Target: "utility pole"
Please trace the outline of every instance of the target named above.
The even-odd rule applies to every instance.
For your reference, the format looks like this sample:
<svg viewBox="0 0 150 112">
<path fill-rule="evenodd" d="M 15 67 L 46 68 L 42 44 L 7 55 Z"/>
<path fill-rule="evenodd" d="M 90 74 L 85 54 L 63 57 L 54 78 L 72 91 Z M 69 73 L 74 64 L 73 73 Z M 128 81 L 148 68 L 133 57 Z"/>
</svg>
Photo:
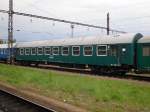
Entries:
<svg viewBox="0 0 150 112">
<path fill-rule="evenodd" d="M 9 0 L 9 6 L 8 17 L 9 15 L 8 20 L 8 40 L 9 54 L 9 62 L 12 63 L 13 63 L 13 58 L 12 54 L 13 56 L 12 52 L 13 48 L 12 50 L 13 46 L 13 0 Z"/>
<path fill-rule="evenodd" d="M 108 16 L 110 16 L 108 11 L 107 16 L 107 35 L 109 35 L 110 29 L 110 17 Z"/>
</svg>

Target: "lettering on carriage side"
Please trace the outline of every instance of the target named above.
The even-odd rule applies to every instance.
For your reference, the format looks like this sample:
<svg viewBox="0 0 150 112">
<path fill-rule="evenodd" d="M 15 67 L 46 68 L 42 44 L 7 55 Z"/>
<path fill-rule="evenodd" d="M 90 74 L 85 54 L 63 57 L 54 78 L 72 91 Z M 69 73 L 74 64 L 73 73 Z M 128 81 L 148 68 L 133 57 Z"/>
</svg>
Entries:
<svg viewBox="0 0 150 112">
<path fill-rule="evenodd" d="M 54 56 L 49 56 L 49 59 L 54 59 Z"/>
</svg>

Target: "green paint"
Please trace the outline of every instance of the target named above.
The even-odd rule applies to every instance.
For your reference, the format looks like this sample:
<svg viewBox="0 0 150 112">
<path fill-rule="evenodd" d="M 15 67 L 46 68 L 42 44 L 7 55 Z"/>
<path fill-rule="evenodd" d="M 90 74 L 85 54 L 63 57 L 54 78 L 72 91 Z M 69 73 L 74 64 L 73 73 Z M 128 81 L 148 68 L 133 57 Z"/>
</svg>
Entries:
<svg viewBox="0 0 150 112">
<path fill-rule="evenodd" d="M 137 66 L 139 70 L 150 71 L 150 56 L 143 56 L 143 46 L 150 46 L 150 43 L 138 43 L 137 46 L 137 51 L 138 49 L 137 54 Z"/>
<path fill-rule="evenodd" d="M 34 61 L 39 61 L 56 62 L 65 63 L 80 64 L 97 65 L 104 65 L 109 66 L 113 64 L 113 65 L 116 64 L 116 65 L 125 64 L 132 65 L 133 63 L 133 45 L 131 44 L 119 44 L 115 45 L 117 48 L 117 56 L 109 56 L 111 55 L 105 56 L 97 56 L 96 51 L 96 45 L 93 45 L 93 55 L 91 56 L 84 56 L 83 53 L 83 46 L 80 46 L 80 56 L 72 56 L 72 46 L 69 46 L 69 54 L 70 55 L 66 56 L 61 55 L 61 51 L 60 50 L 59 55 L 17 55 L 16 58 L 17 60 Z M 122 50 L 124 47 L 126 50 L 125 54 L 124 52 L 123 54 Z M 111 46 L 115 46 L 113 45 L 109 45 L 111 49 Z M 60 49 L 61 49 L 60 45 L 59 48 Z M 108 51 L 109 53 L 109 50 Z"/>
</svg>

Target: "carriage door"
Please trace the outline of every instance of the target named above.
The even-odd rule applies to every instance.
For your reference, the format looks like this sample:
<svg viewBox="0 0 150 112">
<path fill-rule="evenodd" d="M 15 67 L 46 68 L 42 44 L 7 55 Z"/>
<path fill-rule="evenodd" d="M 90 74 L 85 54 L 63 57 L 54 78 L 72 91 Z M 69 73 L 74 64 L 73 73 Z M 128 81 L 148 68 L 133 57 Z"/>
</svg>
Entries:
<svg viewBox="0 0 150 112">
<path fill-rule="evenodd" d="M 119 49 L 120 47 L 119 52 L 120 50 L 119 55 L 119 60 L 120 64 L 127 64 L 128 62 L 129 56 L 127 56 L 127 50 L 126 46 L 120 46 Z"/>
</svg>

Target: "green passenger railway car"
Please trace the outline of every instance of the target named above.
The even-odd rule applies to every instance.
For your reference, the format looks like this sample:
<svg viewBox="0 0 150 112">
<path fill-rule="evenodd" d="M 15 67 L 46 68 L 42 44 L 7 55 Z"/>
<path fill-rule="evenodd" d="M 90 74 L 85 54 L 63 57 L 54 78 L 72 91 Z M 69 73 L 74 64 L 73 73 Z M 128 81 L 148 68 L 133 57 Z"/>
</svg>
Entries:
<svg viewBox="0 0 150 112">
<path fill-rule="evenodd" d="M 150 70 L 150 40 L 148 37 L 144 37 L 139 33 L 135 34 L 123 34 L 114 36 L 84 37 L 74 38 L 58 39 L 39 41 L 28 42 L 24 42 L 16 44 L 17 51 L 16 56 L 16 61 L 22 64 L 29 64 L 33 63 L 38 64 L 42 63 L 49 64 L 56 64 L 61 65 L 79 67 L 87 67 L 93 69 L 91 70 L 107 73 L 124 73 L 132 69 L 136 71 L 141 70 Z M 148 43 L 144 43 L 147 38 L 146 42 Z M 145 53 L 143 57 L 143 52 Z"/>
<path fill-rule="evenodd" d="M 137 72 L 146 71 L 150 71 L 150 36 L 148 37 L 149 36 L 145 37 L 144 37 L 140 39 L 137 43 Z"/>
</svg>

